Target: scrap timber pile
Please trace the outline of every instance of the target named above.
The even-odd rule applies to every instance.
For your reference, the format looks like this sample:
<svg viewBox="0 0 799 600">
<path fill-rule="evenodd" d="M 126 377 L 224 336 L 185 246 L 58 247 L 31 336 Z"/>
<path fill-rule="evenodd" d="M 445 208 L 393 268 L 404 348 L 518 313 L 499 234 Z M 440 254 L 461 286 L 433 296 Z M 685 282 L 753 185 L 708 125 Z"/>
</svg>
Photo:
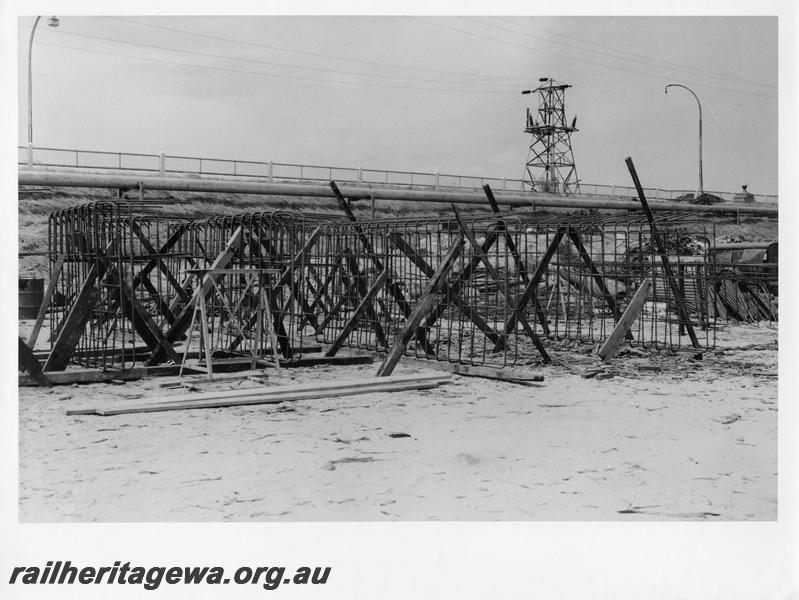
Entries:
<svg viewBox="0 0 799 600">
<path fill-rule="evenodd" d="M 655 221 L 670 267 L 653 241 L 651 224 L 644 217 L 626 213 L 610 217 L 587 212 L 556 217 L 521 211 L 464 216 L 454 206 L 450 217 L 357 221 L 347 201 L 338 196 L 345 216 L 340 221 L 291 212 L 268 212 L 190 220 L 170 215 L 168 207 L 126 202 L 102 202 L 59 210 L 49 217 L 50 279 L 46 300 L 50 305 L 50 347 L 43 369 L 48 372 L 64 370 L 69 364 L 120 371 L 133 367 L 184 363 L 187 357 L 200 359 L 199 366 L 221 359 L 248 359 L 254 364 L 292 364 L 323 344 L 328 358 L 345 348 L 381 353 L 387 358 L 377 375 L 388 375 L 401 356 L 487 367 L 518 367 L 549 362 L 548 347 L 554 339 L 600 344 L 620 331 L 630 344 L 657 348 L 714 347 L 714 320 L 727 317 L 742 301 L 731 292 L 757 294 L 758 315 L 748 308 L 750 318 L 776 318 L 776 304 L 738 268 L 714 260 L 700 240 L 714 240 L 713 226 L 696 222 L 683 213 L 659 213 Z"/>
<path fill-rule="evenodd" d="M 775 256 L 770 256 L 766 253 L 763 261 L 755 262 L 742 262 L 741 252 L 719 252 L 712 256 L 711 264 L 714 274 L 714 285 L 710 291 L 714 301 L 709 308 L 720 318 L 726 320 L 732 319 L 743 322 L 776 321 L 778 317 L 778 267 Z M 755 258 L 762 258 L 756 253 Z"/>
</svg>

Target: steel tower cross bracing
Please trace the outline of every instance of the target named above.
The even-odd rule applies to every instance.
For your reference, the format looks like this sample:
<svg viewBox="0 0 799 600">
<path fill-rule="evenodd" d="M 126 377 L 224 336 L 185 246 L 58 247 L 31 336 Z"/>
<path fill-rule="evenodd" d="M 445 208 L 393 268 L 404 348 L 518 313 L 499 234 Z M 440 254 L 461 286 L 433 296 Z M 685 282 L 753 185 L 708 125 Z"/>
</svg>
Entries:
<svg viewBox="0 0 799 600">
<path fill-rule="evenodd" d="M 565 90 L 572 86 L 560 83 L 550 78 L 541 78 L 539 87 L 533 90 L 525 90 L 521 94 L 538 94 L 538 108 L 534 111 L 527 107 L 525 132 L 532 135 L 528 157 L 523 178 L 525 189 L 566 194 L 579 191 L 579 183 L 571 143 L 571 134 L 577 131 L 576 124 L 576 116 L 568 125 L 565 113 Z"/>
</svg>

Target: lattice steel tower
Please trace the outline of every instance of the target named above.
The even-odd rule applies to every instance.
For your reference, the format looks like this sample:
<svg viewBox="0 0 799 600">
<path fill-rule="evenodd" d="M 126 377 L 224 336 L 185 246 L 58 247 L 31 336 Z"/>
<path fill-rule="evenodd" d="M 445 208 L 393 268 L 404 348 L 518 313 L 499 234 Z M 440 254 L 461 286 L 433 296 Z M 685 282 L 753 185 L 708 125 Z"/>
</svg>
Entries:
<svg viewBox="0 0 799 600">
<path fill-rule="evenodd" d="M 579 192 L 579 185 L 571 143 L 571 134 L 576 131 L 576 115 L 569 126 L 565 115 L 565 90 L 571 86 L 546 77 L 538 79 L 541 85 L 533 90 L 524 90 L 522 94 L 537 93 L 539 101 L 537 110 L 533 111 L 527 107 L 525 132 L 532 135 L 523 181 L 523 189 L 567 194 L 573 192 Z"/>
</svg>

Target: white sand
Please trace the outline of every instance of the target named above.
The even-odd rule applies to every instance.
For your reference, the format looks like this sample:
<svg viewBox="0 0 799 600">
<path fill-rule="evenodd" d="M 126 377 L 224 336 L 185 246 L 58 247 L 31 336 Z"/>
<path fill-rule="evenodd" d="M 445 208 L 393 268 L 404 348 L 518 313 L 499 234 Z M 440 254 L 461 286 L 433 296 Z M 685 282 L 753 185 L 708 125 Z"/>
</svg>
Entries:
<svg viewBox="0 0 799 600">
<path fill-rule="evenodd" d="M 579 376 L 584 367 L 599 364 L 593 356 L 557 354 L 557 365 L 541 369 L 547 380 L 536 387 L 454 376 L 449 384 L 433 390 L 366 395 L 272 405 L 112 416 L 66 416 L 64 410 L 121 401 L 125 395 L 145 394 L 145 399 L 184 391 L 158 389 L 157 379 L 119 385 L 101 384 L 20 389 L 20 517 L 21 521 L 484 520 L 774 520 L 777 515 L 777 378 L 776 327 L 727 326 L 719 332 L 718 351 L 706 353 L 702 361 L 691 360 L 691 353 L 616 357 L 608 369 L 615 377 L 600 381 Z M 325 367 L 289 370 L 282 384 L 372 376 L 378 364 L 353 367 Z M 397 374 L 423 370 L 400 363 Z M 213 390 L 238 387 L 234 382 L 219 382 Z M 406 433 L 412 437 L 390 437 L 391 433 Z"/>
</svg>

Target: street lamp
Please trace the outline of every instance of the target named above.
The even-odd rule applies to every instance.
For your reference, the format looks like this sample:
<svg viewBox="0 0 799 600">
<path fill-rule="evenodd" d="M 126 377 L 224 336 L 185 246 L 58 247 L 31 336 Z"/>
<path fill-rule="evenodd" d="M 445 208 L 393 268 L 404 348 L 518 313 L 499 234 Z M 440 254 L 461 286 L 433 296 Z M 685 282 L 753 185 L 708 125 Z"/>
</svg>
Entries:
<svg viewBox="0 0 799 600">
<path fill-rule="evenodd" d="M 704 192 L 703 189 L 703 172 L 702 149 L 702 108 L 698 96 L 689 88 L 680 84 L 669 84 L 665 86 L 664 93 L 667 95 L 669 87 L 677 87 L 684 88 L 693 95 L 696 100 L 699 110 L 699 195 L 702 196 Z"/>
<path fill-rule="evenodd" d="M 28 147 L 32 146 L 33 140 L 33 121 L 32 98 L 32 50 L 35 31 L 39 22 L 42 17 L 37 15 L 30 35 L 28 53 Z M 52 16 L 48 18 L 48 26 L 53 27 L 58 27 L 60 23 L 56 16 Z"/>
</svg>

